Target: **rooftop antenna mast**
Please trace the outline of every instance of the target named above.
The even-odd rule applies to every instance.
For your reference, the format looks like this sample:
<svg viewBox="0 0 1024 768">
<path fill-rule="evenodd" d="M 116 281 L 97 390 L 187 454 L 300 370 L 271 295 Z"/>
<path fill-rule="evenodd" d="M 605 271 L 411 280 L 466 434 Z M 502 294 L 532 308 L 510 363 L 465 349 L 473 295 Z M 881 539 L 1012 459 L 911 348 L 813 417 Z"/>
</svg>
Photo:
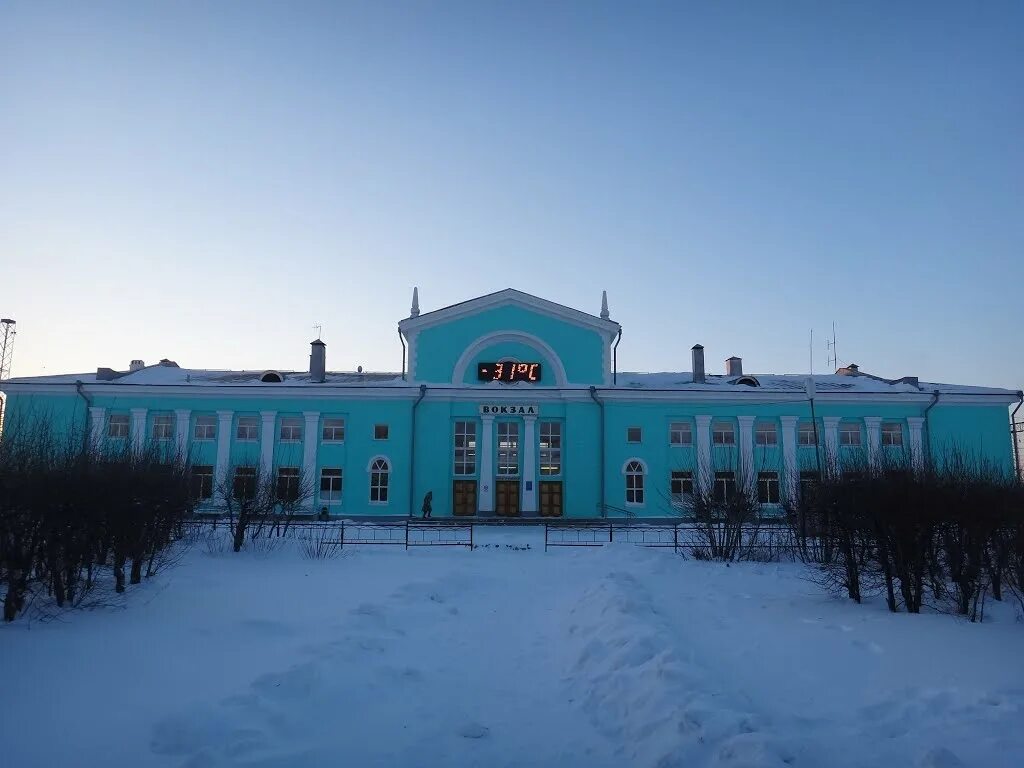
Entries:
<svg viewBox="0 0 1024 768">
<path fill-rule="evenodd" d="M 828 351 L 827 363 L 831 371 L 838 369 L 838 360 L 836 346 L 836 336 L 835 321 L 832 322 L 832 336 L 831 340 L 826 339 L 826 347 Z"/>
<path fill-rule="evenodd" d="M 809 374 L 813 376 L 813 327 L 810 331 L 809 352 Z"/>
<path fill-rule="evenodd" d="M 315 324 L 312 326 L 314 330 L 316 330 L 317 335 L 316 338 L 319 339 L 321 338 L 322 330 L 322 324 Z"/>
<path fill-rule="evenodd" d="M 16 321 L 4 317 L 0 322 L 0 385 L 9 378 L 13 353 L 14 340 L 16 335 Z M 0 396 L 0 432 L 2 432 L 4 417 L 5 400 L 6 396 Z"/>
</svg>

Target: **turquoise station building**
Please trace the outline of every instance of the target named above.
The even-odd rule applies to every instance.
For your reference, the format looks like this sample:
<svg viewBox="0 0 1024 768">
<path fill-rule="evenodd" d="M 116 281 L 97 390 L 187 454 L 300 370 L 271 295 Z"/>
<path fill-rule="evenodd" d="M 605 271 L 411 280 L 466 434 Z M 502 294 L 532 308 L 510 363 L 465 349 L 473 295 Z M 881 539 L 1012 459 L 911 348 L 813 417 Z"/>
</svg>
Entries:
<svg viewBox="0 0 1024 768">
<path fill-rule="evenodd" d="M 687 495 L 702 487 L 720 497 L 747 490 L 771 513 L 822 472 L 842 472 L 845 467 L 878 465 L 896 453 L 916 469 L 954 449 L 1012 473 L 1016 460 L 1011 444 L 1009 406 L 1021 403 L 1020 391 L 922 382 L 911 376 L 886 380 L 851 365 L 826 376 L 745 373 L 740 357 L 729 357 L 718 372 L 706 371 L 703 347 L 691 348 L 689 373 L 630 373 L 617 371 L 617 350 L 623 330 L 609 315 L 606 297 L 596 316 L 509 288 L 434 311 L 420 312 L 416 290 L 409 315 L 398 323 L 403 359 L 400 373 L 329 372 L 324 341 L 312 341 L 309 371 L 224 371 L 189 369 L 167 359 L 150 366 L 134 360 L 126 372 L 102 367 L 91 373 L 12 379 L 4 383 L 8 432 L 42 416 L 106 448 L 143 447 L 153 441 L 190 458 L 197 493 L 210 510 L 224 504 L 221 495 L 261 467 L 284 486 L 305 478 L 313 489 L 309 512 L 341 516 L 418 516 L 425 494 L 432 493 L 433 516 L 672 517 L 686 507 Z"/>
</svg>

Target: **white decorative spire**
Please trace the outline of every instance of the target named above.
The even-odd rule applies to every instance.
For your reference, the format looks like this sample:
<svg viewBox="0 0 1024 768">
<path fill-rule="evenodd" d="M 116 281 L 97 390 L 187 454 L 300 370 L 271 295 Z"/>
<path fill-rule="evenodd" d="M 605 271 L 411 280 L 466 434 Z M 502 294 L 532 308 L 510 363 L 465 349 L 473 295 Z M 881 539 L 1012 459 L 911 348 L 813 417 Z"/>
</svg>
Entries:
<svg viewBox="0 0 1024 768">
<path fill-rule="evenodd" d="M 412 299 L 412 303 L 410 313 L 410 317 L 416 318 L 420 315 L 419 301 L 418 294 L 418 287 L 414 287 L 413 292 Z"/>
<path fill-rule="evenodd" d="M 607 297 L 607 292 L 605 289 L 602 293 L 602 302 L 600 316 L 602 319 L 607 320 L 609 319 L 609 313 Z"/>
</svg>

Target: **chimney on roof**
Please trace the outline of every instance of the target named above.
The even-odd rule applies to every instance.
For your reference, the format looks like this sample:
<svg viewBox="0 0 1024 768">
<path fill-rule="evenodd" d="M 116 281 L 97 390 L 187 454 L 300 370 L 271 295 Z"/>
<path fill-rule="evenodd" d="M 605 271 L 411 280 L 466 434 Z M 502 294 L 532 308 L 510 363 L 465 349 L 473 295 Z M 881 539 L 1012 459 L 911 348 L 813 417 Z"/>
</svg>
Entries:
<svg viewBox="0 0 1024 768">
<path fill-rule="evenodd" d="M 860 376 L 859 367 L 856 363 L 852 363 L 844 367 L 837 369 L 836 373 L 837 375 L 852 376 Z"/>
<path fill-rule="evenodd" d="M 134 372 L 140 370 L 145 367 L 144 361 L 140 359 L 134 359 L 130 361 L 129 372 Z"/>
<path fill-rule="evenodd" d="M 314 383 L 322 383 L 325 381 L 326 367 L 326 344 L 319 338 L 311 342 L 311 348 L 309 368 L 310 381 Z"/>
<path fill-rule="evenodd" d="M 699 344 L 695 344 L 691 349 L 692 357 L 692 372 L 693 382 L 703 384 L 706 380 L 705 375 L 704 354 L 704 350 L 703 346 Z"/>
<path fill-rule="evenodd" d="M 410 317 L 413 318 L 418 317 L 420 314 L 419 300 L 418 293 L 418 287 L 414 287 L 413 291 L 412 300 L 410 311 Z"/>
<path fill-rule="evenodd" d="M 732 356 L 726 360 L 726 376 L 743 376 L 742 361 L 740 357 Z"/>
</svg>

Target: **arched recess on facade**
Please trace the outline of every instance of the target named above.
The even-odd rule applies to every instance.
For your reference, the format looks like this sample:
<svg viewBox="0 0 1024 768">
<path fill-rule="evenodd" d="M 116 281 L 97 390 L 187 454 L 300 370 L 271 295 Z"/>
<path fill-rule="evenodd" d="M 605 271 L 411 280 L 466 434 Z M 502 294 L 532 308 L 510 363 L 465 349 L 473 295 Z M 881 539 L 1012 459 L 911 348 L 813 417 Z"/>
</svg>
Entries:
<svg viewBox="0 0 1024 768">
<path fill-rule="evenodd" d="M 466 372 L 470 365 L 480 353 L 488 347 L 496 344 L 514 342 L 525 344 L 533 347 L 539 352 L 543 353 L 550 364 L 557 386 L 563 387 L 568 385 L 567 375 L 563 363 L 553 348 L 539 337 L 520 331 L 509 330 L 495 332 L 479 337 L 467 347 L 457 361 L 453 370 L 452 384 L 463 384 Z"/>
</svg>

